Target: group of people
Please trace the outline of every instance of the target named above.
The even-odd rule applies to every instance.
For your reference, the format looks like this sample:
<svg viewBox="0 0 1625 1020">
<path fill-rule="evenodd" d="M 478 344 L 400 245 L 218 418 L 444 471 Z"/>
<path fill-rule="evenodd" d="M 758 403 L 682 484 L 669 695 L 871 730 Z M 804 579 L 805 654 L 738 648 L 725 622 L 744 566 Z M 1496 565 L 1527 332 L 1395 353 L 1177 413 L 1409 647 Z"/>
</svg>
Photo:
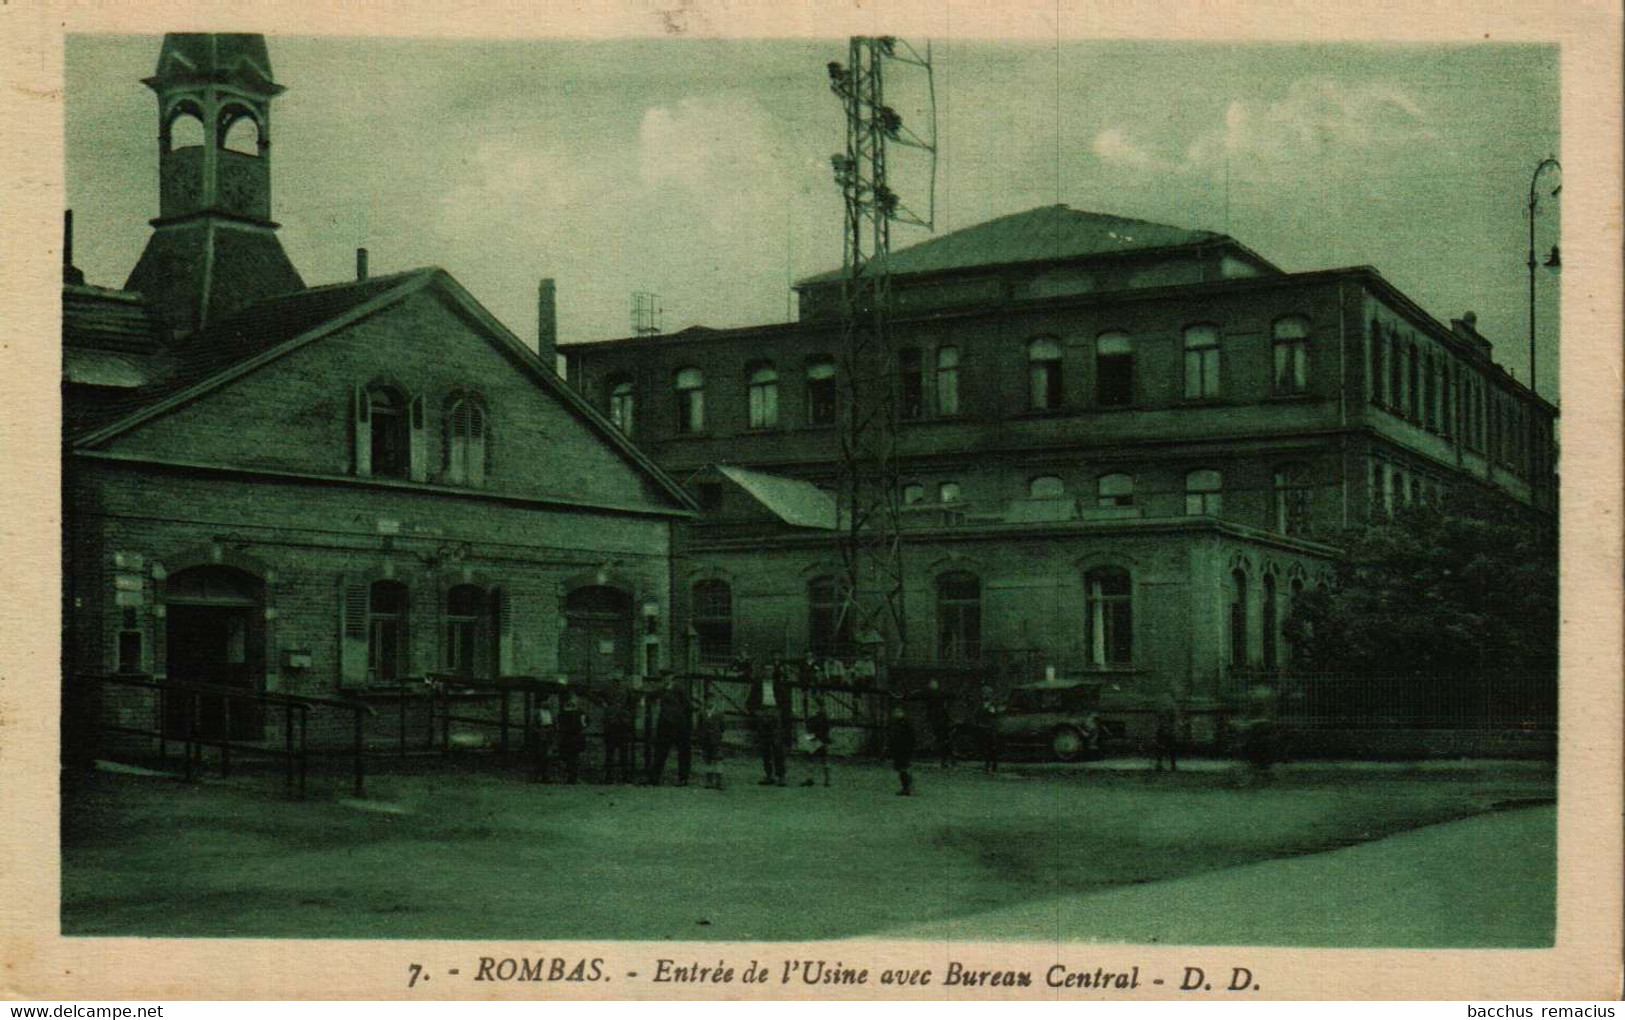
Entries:
<svg viewBox="0 0 1625 1020">
<path fill-rule="evenodd" d="M 721 751 L 724 724 L 719 700 L 702 698 L 697 719 L 687 680 L 665 671 L 651 683 L 630 685 L 615 681 L 583 692 L 567 688 L 560 695 L 556 714 L 545 699 L 535 710 L 532 740 L 535 780 L 551 783 L 555 754 L 562 768 L 564 783 L 574 784 L 580 781 L 580 761 L 587 748 L 587 714 L 582 704 L 583 693 L 602 708 L 604 749 L 603 780 L 608 783 L 661 785 L 674 749 L 676 753 L 677 784 L 685 786 L 691 781 L 695 744 L 699 747 L 706 787 L 722 788 Z M 633 752 L 639 709 L 646 704 L 652 717 L 650 751 L 644 771 L 635 769 Z"/>
<path fill-rule="evenodd" d="M 532 730 L 535 780 L 553 782 L 556 761 L 565 783 L 580 782 L 581 761 L 588 748 L 588 715 L 583 700 L 590 700 L 600 710 L 604 745 L 603 782 L 661 785 L 675 751 L 677 786 L 689 786 L 698 749 L 704 786 L 723 789 L 722 754 L 725 723 L 723 699 L 704 684 L 696 700 L 690 679 L 665 671 L 650 680 L 611 681 L 579 688 L 564 686 L 556 699 L 542 699 L 535 711 Z M 798 737 L 815 769 L 802 786 L 831 785 L 830 754 L 834 729 L 821 688 L 829 674 L 827 665 L 809 655 L 804 663 L 773 662 L 760 667 L 744 657 L 734 663 L 733 679 L 745 685 L 744 709 L 763 772 L 760 785 L 788 786 L 787 750 L 794 736 L 793 687 L 809 690 L 803 734 Z M 895 698 L 883 730 L 885 752 L 897 773 L 902 797 L 914 795 L 912 764 L 916 749 L 915 729 L 905 701 Z M 934 748 L 944 768 L 956 764 L 949 698 L 934 679 L 924 693 L 925 715 Z M 998 762 L 996 719 L 1001 707 L 986 686 L 978 719 L 987 771 L 996 771 Z M 648 711 L 649 752 L 641 772 L 633 764 L 639 713 Z"/>
</svg>

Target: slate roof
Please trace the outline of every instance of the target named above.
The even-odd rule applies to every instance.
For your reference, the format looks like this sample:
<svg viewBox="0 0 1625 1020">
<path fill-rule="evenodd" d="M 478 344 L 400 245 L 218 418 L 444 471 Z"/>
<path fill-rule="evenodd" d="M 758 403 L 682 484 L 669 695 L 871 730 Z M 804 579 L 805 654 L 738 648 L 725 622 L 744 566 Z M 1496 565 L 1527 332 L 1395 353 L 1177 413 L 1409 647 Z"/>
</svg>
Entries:
<svg viewBox="0 0 1625 1020">
<path fill-rule="evenodd" d="M 834 531 L 837 527 L 838 515 L 836 498 L 809 482 L 728 465 L 717 465 L 717 471 L 745 491 L 786 524 L 797 527 Z"/>
<path fill-rule="evenodd" d="M 69 392 L 69 439 L 85 435 L 201 382 L 233 366 L 268 351 L 399 286 L 414 282 L 436 270 L 421 269 L 399 274 L 306 289 L 254 303 L 199 332 L 166 345 L 162 355 L 144 366 L 145 383 L 137 387 L 97 392 L 94 396 Z M 64 352 L 77 365 L 84 363 L 81 354 L 68 354 L 70 345 L 104 346 L 96 341 L 109 333 L 101 323 L 108 318 L 108 301 L 90 301 L 68 293 L 64 307 Z M 115 349 L 129 350 L 127 336 L 114 335 Z"/>
<path fill-rule="evenodd" d="M 1000 217 L 927 240 L 891 253 L 892 274 L 920 274 L 993 265 L 1081 258 L 1133 251 L 1178 247 L 1227 240 L 1226 235 L 1100 213 L 1075 210 L 1061 203 Z M 833 270 L 800 280 L 795 286 L 799 287 L 839 281 L 842 272 Z"/>
</svg>

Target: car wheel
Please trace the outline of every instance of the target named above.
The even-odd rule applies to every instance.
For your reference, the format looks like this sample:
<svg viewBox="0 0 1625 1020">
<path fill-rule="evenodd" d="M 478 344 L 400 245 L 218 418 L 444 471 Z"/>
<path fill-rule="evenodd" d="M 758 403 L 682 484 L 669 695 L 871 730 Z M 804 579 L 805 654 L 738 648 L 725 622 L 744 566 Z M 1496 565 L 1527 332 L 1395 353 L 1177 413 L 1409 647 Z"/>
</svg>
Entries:
<svg viewBox="0 0 1625 1020">
<path fill-rule="evenodd" d="M 1074 762 L 1081 758 L 1088 747 L 1088 741 L 1084 734 L 1076 728 L 1067 726 L 1056 729 L 1052 737 L 1051 750 L 1056 758 L 1064 762 Z"/>
</svg>

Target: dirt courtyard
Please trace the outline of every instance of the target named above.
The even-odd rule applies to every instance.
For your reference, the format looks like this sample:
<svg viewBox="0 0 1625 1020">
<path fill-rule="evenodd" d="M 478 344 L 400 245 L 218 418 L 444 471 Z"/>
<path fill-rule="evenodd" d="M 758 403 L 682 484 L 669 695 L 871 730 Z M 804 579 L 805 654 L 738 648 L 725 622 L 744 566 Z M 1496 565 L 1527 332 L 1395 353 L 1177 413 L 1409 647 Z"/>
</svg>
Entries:
<svg viewBox="0 0 1625 1020">
<path fill-rule="evenodd" d="M 1537 770 L 1289 769 L 1269 783 L 1243 787 L 1235 773 L 1012 769 L 994 778 L 971 768 L 920 767 L 917 798 L 896 797 L 894 775 L 878 763 L 837 764 L 832 787 L 760 787 L 747 761 L 731 762 L 728 789 L 538 785 L 489 764 L 423 763 L 370 776 L 366 800 L 349 800 L 341 774 L 314 776 L 308 801 L 285 801 L 275 776 L 253 775 L 184 784 L 163 777 L 69 773 L 63 787 L 63 932 L 68 935 L 543 939 L 810 940 L 905 933 L 949 925 L 963 938 L 1055 938 L 1054 918 L 1028 932 L 1022 919 L 1044 902 L 1211 874 L 1218 880 L 1249 864 L 1321 854 L 1455 819 L 1520 815 L 1512 853 L 1432 862 L 1461 879 L 1426 907 L 1439 916 L 1394 918 L 1394 928 L 1350 932 L 1329 907 L 1323 933 L 1302 924 L 1306 903 L 1281 904 L 1298 922 L 1279 936 L 1299 945 L 1550 945 L 1554 924 L 1555 832 L 1550 813 L 1495 810 L 1551 797 L 1551 774 Z M 1273 930 L 1266 886 L 1246 922 L 1184 916 L 1183 929 L 1212 942 L 1270 944 Z M 1136 919 L 1082 912 L 1068 939 L 1109 940 L 1135 929 Z M 1381 886 L 1385 858 L 1374 853 L 1361 868 L 1341 870 Z M 792 784 L 809 773 L 792 763 Z M 1479 925 L 1490 910 L 1501 923 Z"/>
</svg>

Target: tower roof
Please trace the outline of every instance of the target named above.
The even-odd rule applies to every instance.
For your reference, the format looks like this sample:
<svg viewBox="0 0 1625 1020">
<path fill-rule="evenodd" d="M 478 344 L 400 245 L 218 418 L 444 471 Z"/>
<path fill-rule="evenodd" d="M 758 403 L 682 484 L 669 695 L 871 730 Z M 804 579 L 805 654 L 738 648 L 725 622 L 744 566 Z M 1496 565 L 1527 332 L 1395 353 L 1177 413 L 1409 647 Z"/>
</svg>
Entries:
<svg viewBox="0 0 1625 1020">
<path fill-rule="evenodd" d="M 209 82 L 234 84 L 272 95 L 282 92 L 282 87 L 274 82 L 265 37 L 261 34 L 232 33 L 218 34 L 196 33 L 167 33 L 164 38 L 155 74 L 143 82 L 155 90 L 171 84 Z"/>
<path fill-rule="evenodd" d="M 1226 235 L 1113 215 L 1075 210 L 1061 203 L 1001 217 L 932 238 L 892 253 L 890 269 L 893 274 L 930 273 L 1004 264 L 1081 258 L 1130 251 L 1177 247 L 1230 240 Z M 797 287 L 839 281 L 842 271 L 833 270 L 800 280 Z"/>
</svg>

